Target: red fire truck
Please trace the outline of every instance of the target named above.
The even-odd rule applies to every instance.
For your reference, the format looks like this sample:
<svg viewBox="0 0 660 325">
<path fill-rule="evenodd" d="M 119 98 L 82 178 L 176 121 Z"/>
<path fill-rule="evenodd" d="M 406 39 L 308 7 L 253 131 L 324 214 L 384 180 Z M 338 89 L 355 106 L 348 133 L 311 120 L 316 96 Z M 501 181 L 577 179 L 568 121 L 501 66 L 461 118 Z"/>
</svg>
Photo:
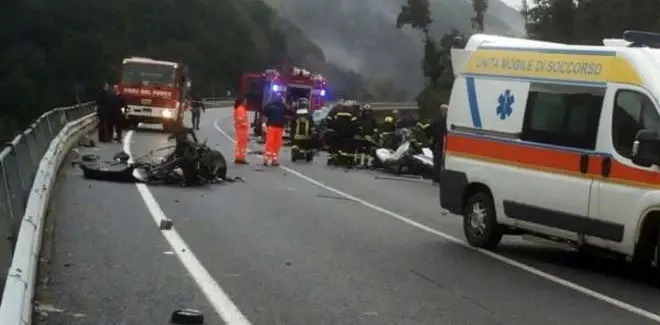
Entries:
<svg viewBox="0 0 660 325">
<path fill-rule="evenodd" d="M 191 85 L 187 75 L 187 68 L 181 63 L 162 61 L 140 57 L 131 57 L 123 60 L 120 85 L 120 90 L 127 102 L 128 110 L 124 113 L 130 125 L 134 127 L 141 123 L 162 124 L 164 130 L 169 130 L 171 125 L 183 123 L 183 115 L 186 107 L 185 102 Z"/>
<path fill-rule="evenodd" d="M 255 111 L 255 116 L 254 125 L 256 134 L 261 134 L 261 114 L 264 106 L 276 95 L 284 97 L 289 105 L 293 104 L 302 98 L 308 99 L 312 111 L 320 109 L 324 106 L 326 93 L 327 82 L 320 74 L 313 74 L 306 70 L 296 67 L 291 67 L 282 69 L 268 69 L 261 73 L 247 73 L 242 76 L 240 90 L 240 94 L 247 98 L 249 110 Z"/>
</svg>

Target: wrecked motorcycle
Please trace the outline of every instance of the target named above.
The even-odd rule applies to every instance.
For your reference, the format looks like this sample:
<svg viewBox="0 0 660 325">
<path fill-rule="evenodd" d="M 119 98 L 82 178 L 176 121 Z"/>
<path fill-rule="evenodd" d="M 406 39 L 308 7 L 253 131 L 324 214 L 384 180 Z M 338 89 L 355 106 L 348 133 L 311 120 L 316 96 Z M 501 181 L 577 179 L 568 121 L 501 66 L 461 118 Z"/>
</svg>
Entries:
<svg viewBox="0 0 660 325">
<path fill-rule="evenodd" d="M 394 150 L 386 148 L 379 148 L 375 150 L 374 167 L 398 174 L 410 174 L 419 175 L 430 178 L 433 174 L 433 152 L 428 148 L 422 147 L 418 147 L 415 141 L 410 136 L 409 132 L 403 130 L 402 135 L 403 142 Z"/>
<path fill-rule="evenodd" d="M 176 144 L 153 151 L 131 163 L 127 161 L 128 155 L 116 163 L 112 164 L 111 168 L 95 168 L 86 163 L 80 165 L 85 178 L 121 182 L 140 182 L 150 184 L 178 184 L 182 186 L 201 185 L 226 181 L 233 182 L 241 178 L 228 178 L 226 160 L 222 153 L 207 146 L 206 141 L 199 143 L 193 130 L 189 129 L 184 133 L 170 136 L 170 140 L 174 140 Z M 158 162 L 148 159 L 156 152 L 167 150 L 172 151 Z"/>
</svg>

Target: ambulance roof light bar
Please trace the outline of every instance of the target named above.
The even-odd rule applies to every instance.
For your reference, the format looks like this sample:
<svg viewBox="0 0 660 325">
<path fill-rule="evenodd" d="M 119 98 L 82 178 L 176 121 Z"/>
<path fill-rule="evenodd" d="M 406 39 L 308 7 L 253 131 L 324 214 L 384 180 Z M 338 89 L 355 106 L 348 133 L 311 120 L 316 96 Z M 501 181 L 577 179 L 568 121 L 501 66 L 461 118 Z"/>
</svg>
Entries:
<svg viewBox="0 0 660 325">
<path fill-rule="evenodd" d="M 656 49 L 660 48 L 660 34 L 656 33 L 643 31 L 628 30 L 623 32 L 623 40 L 630 42 L 629 47 L 647 47 Z"/>
</svg>

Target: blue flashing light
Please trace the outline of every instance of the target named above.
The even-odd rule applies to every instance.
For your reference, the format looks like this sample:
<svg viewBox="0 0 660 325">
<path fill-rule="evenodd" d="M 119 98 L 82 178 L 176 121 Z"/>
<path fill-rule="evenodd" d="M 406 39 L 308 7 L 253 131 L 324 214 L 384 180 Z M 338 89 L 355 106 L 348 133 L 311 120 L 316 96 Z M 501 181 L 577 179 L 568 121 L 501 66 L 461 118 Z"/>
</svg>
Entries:
<svg viewBox="0 0 660 325">
<path fill-rule="evenodd" d="M 326 94 L 326 90 L 324 89 L 322 89 L 320 93 L 320 95 L 324 97 Z"/>
<path fill-rule="evenodd" d="M 273 85 L 272 86 L 272 91 L 277 92 L 280 90 L 279 86 L 275 84 Z"/>
</svg>

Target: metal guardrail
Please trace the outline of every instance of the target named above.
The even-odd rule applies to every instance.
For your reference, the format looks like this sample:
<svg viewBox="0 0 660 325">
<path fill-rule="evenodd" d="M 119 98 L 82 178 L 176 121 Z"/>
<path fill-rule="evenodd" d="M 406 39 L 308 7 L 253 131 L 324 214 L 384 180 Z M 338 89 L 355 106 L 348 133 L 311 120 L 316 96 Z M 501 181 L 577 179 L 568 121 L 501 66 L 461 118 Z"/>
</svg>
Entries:
<svg viewBox="0 0 660 325">
<path fill-rule="evenodd" d="M 95 111 L 95 103 L 85 103 L 69 107 L 56 108 L 43 114 L 26 130 L 17 135 L 11 142 L 4 144 L 4 148 L 0 149 L 0 292 L 3 292 L 10 265 L 17 242 L 18 233 L 26 212 L 26 206 L 40 162 L 52 142 L 65 127 L 69 123 L 77 120 Z"/>
<path fill-rule="evenodd" d="M 374 110 L 415 110 L 419 108 L 416 102 L 372 102 L 371 105 Z M 202 98 L 202 102 L 208 107 L 221 107 L 233 104 L 233 99 L 222 97 L 224 98 Z M 333 101 L 334 102 L 329 102 L 325 105 L 332 106 L 337 102 Z"/>
</svg>

